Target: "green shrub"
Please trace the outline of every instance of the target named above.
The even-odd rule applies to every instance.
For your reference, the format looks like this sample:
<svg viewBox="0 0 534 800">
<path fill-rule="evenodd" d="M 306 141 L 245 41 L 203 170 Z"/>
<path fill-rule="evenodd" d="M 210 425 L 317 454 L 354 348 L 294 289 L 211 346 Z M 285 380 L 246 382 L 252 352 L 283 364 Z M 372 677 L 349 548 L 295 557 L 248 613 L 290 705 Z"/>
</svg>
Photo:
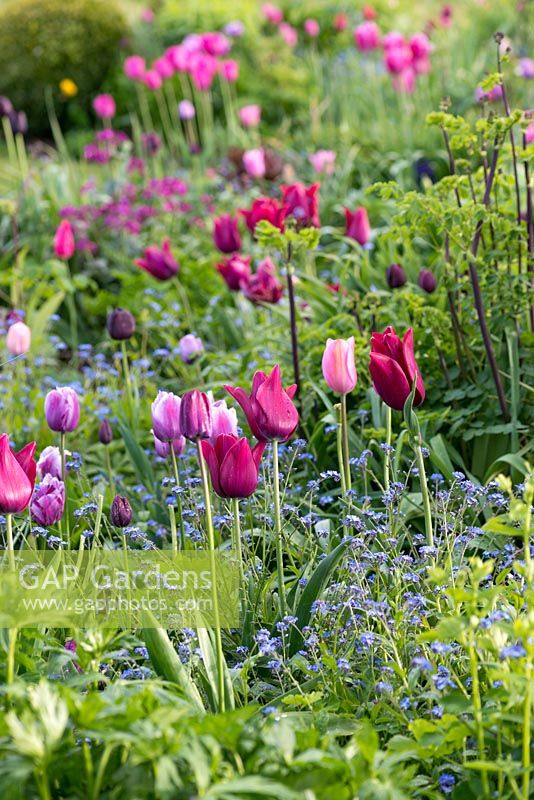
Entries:
<svg viewBox="0 0 534 800">
<path fill-rule="evenodd" d="M 25 110 L 28 116 L 31 134 L 42 133 L 48 129 L 48 118 L 46 106 L 46 91 L 51 92 L 57 110 L 63 123 L 81 115 L 88 106 L 90 96 L 97 92 L 116 59 L 120 40 L 125 36 L 127 29 L 125 19 L 111 0 L 12 0 L 0 10 L 0 93 L 9 97 L 16 108 Z M 72 79 L 78 88 L 77 97 L 69 101 L 61 97 L 59 85 L 64 78 Z"/>
</svg>

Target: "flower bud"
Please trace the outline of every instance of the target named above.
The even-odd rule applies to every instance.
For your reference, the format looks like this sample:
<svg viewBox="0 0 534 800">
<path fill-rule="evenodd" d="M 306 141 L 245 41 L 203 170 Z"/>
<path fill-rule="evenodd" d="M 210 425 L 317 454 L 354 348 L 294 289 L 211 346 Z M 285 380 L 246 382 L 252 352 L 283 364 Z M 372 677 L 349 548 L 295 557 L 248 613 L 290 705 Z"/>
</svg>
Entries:
<svg viewBox="0 0 534 800">
<path fill-rule="evenodd" d="M 211 436 L 212 429 L 211 406 L 208 396 L 204 393 L 198 390 L 193 390 L 183 394 L 180 410 L 180 427 L 183 435 L 189 440 L 205 439 Z"/>
<path fill-rule="evenodd" d="M 117 495 L 114 499 L 111 507 L 110 518 L 113 525 L 118 528 L 125 528 L 131 523 L 133 514 L 131 506 L 127 498 L 123 496 Z"/>
<path fill-rule="evenodd" d="M 386 275 L 388 286 L 392 289 L 399 288 L 405 285 L 407 281 L 406 273 L 401 265 L 397 263 L 393 263 L 387 268 Z"/>
<path fill-rule="evenodd" d="M 106 419 L 102 421 L 100 426 L 98 436 L 100 443 L 105 445 L 109 445 L 113 438 L 113 433 L 112 428 L 108 420 Z"/>
<path fill-rule="evenodd" d="M 136 327 L 135 319 L 131 313 L 127 310 L 122 308 L 117 308 L 108 315 L 107 322 L 107 329 L 111 338 L 118 341 L 129 339 L 134 334 Z"/>
<path fill-rule="evenodd" d="M 23 321 L 17 321 L 9 327 L 6 338 L 6 346 L 8 351 L 11 355 L 18 356 L 25 354 L 29 351 L 31 344 L 31 330 Z"/>
<path fill-rule="evenodd" d="M 79 423 L 80 415 L 80 410 L 78 397 L 75 390 L 70 387 L 61 387 L 51 391 L 46 396 L 44 409 L 47 422 L 51 430 L 64 433 L 74 431 Z"/>
<path fill-rule="evenodd" d="M 434 292 L 437 286 L 437 282 L 435 277 L 432 271 L 423 269 L 420 273 L 418 279 L 418 283 L 419 287 L 429 294 Z"/>
</svg>

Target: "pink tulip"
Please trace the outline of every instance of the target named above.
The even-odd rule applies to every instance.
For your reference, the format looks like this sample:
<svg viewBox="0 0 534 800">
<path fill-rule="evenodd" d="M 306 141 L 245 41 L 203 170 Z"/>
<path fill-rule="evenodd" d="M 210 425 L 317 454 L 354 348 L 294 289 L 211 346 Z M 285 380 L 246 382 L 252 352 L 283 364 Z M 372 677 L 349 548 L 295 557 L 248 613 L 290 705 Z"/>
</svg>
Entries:
<svg viewBox="0 0 534 800">
<path fill-rule="evenodd" d="M 212 425 L 211 404 L 207 394 L 196 389 L 187 392 L 183 395 L 180 410 L 180 427 L 183 435 L 188 439 L 192 441 L 210 438 L 212 431 Z"/>
<path fill-rule="evenodd" d="M 44 410 L 48 426 L 52 431 L 64 433 L 73 431 L 77 428 L 80 418 L 80 408 L 78 395 L 73 387 L 57 387 L 46 395 L 44 406 Z"/>
<path fill-rule="evenodd" d="M 362 52 L 370 51 L 376 49 L 380 43 L 380 32 L 376 23 L 371 21 L 367 21 L 357 26 L 354 31 L 354 38 L 356 46 Z"/>
<path fill-rule="evenodd" d="M 150 91 L 155 91 L 161 88 L 162 84 L 162 79 L 158 72 L 154 69 L 148 69 L 144 74 L 141 80 Z"/>
<path fill-rule="evenodd" d="M 187 72 L 190 54 L 183 45 L 175 45 L 168 48 L 165 52 L 167 58 L 173 66 L 176 72 L 184 73 Z"/>
<path fill-rule="evenodd" d="M 155 17 L 155 13 L 152 9 L 147 7 L 142 10 L 141 15 L 141 20 L 147 24 L 151 24 L 153 21 Z"/>
<path fill-rule="evenodd" d="M 178 103 L 178 109 L 179 117 L 183 120 L 190 120 L 194 118 L 196 114 L 195 108 L 192 102 L 188 99 L 184 99 Z"/>
<path fill-rule="evenodd" d="M 41 480 L 47 475 L 50 475 L 57 478 L 61 478 L 62 476 L 61 453 L 59 448 L 54 446 L 48 446 L 43 450 L 37 463 L 37 474 Z"/>
<path fill-rule="evenodd" d="M 241 209 L 240 212 L 244 218 L 248 229 L 253 234 L 256 226 L 260 221 L 265 220 L 282 231 L 284 230 L 284 221 L 287 212 L 284 206 L 281 206 L 279 202 L 273 198 L 259 198 L 254 200 L 250 209 Z"/>
<path fill-rule="evenodd" d="M 225 56 L 230 52 L 231 44 L 227 37 L 223 34 L 219 32 L 210 32 L 205 34 L 201 35 L 201 46 L 205 53 L 212 56 Z"/>
<path fill-rule="evenodd" d="M 300 183 L 293 184 L 281 187 L 283 205 L 287 216 L 293 216 L 301 227 L 320 227 L 319 210 L 319 200 L 318 195 L 319 183 L 315 183 L 307 187 Z"/>
<path fill-rule="evenodd" d="M 524 135 L 526 144 L 530 144 L 530 143 L 534 142 L 534 122 L 529 124 L 529 125 L 524 132 Z"/>
<path fill-rule="evenodd" d="M 211 87 L 218 70 L 218 65 L 216 59 L 209 55 L 201 53 L 196 53 L 191 56 L 189 63 L 189 72 L 194 86 L 200 91 L 208 91 Z"/>
<path fill-rule="evenodd" d="M 154 434 L 154 447 L 156 454 L 162 458 L 168 458 L 171 453 L 171 447 L 177 457 L 184 452 L 186 445 L 185 437 L 180 436 L 176 439 L 169 442 L 160 441 Z"/>
<path fill-rule="evenodd" d="M 399 74 L 393 75 L 392 80 L 393 89 L 399 93 L 412 94 L 415 88 L 416 74 L 414 69 L 409 66 L 400 72 Z"/>
<path fill-rule="evenodd" d="M 413 35 L 408 42 L 414 59 L 420 59 L 428 57 L 432 49 L 432 46 L 426 34 L 421 32 Z"/>
<path fill-rule="evenodd" d="M 264 177 L 266 168 L 264 153 L 263 148 L 257 148 L 245 152 L 243 155 L 243 164 L 249 176 L 256 179 L 260 179 Z"/>
<path fill-rule="evenodd" d="M 237 430 L 238 426 L 237 415 L 235 408 L 228 408 L 226 400 L 213 401 L 212 393 L 208 393 L 211 404 L 212 430 L 210 440 L 213 445 L 220 434 L 227 434 L 237 436 Z"/>
<path fill-rule="evenodd" d="M 335 165 L 336 153 L 330 150 L 320 150 L 315 153 L 308 156 L 308 159 L 317 173 L 324 173 L 328 175 L 333 174 Z"/>
<path fill-rule="evenodd" d="M 335 30 L 340 33 L 347 29 L 348 23 L 348 16 L 344 13 L 339 13 L 335 15 L 333 25 Z"/>
<path fill-rule="evenodd" d="M 252 104 L 242 107 L 239 112 L 239 118 L 244 127 L 256 127 L 259 125 L 261 118 L 261 109 L 259 105 Z"/>
<path fill-rule="evenodd" d="M 54 235 L 54 249 L 55 255 L 59 258 L 66 260 L 70 259 L 73 255 L 75 251 L 75 243 L 74 234 L 70 222 L 66 219 L 61 221 Z"/>
<path fill-rule="evenodd" d="M 192 363 L 197 355 L 204 351 L 204 346 L 201 338 L 196 336 L 193 334 L 187 334 L 180 339 L 178 347 L 179 347 L 180 356 L 185 363 Z"/>
<path fill-rule="evenodd" d="M 162 442 L 169 442 L 179 439 L 182 434 L 180 426 L 180 417 L 181 397 L 169 392 L 159 391 L 157 396 L 151 406 L 152 428 L 155 437 Z"/>
<path fill-rule="evenodd" d="M 138 55 L 132 55 L 125 59 L 124 66 L 124 72 L 127 77 L 132 80 L 141 81 L 145 73 L 146 67 L 145 59 Z"/>
<path fill-rule="evenodd" d="M 266 3 L 261 6 L 261 11 L 265 19 L 275 25 L 279 25 L 283 19 L 283 14 L 282 10 L 278 7 L 270 3 Z"/>
<path fill-rule="evenodd" d="M 318 22 L 314 19 L 305 19 L 304 25 L 304 29 L 307 35 L 312 38 L 318 38 L 320 31 L 320 27 Z"/>
<path fill-rule="evenodd" d="M 29 351 L 31 344 L 31 330 L 23 321 L 17 321 L 9 327 L 6 339 L 6 346 L 8 351 L 11 355 L 18 356 L 25 354 Z"/>
<path fill-rule="evenodd" d="M 233 83 L 238 80 L 239 72 L 239 63 L 234 60 L 230 59 L 222 62 L 221 63 L 219 68 L 221 77 L 228 83 Z"/>
<path fill-rule="evenodd" d="M 371 229 L 368 217 L 367 210 L 363 207 L 359 207 L 354 213 L 345 208 L 346 225 L 345 236 L 353 239 L 363 246 L 369 241 L 370 237 Z"/>
<path fill-rule="evenodd" d="M 99 94 L 93 100 L 92 105 L 96 115 L 102 119 L 107 120 L 112 119 L 116 113 L 116 106 L 114 98 L 109 94 Z"/>
<path fill-rule="evenodd" d="M 403 47 L 406 45 L 406 41 L 403 35 L 399 32 L 395 31 L 392 31 L 384 35 L 382 42 L 384 50 L 395 48 Z"/>
<path fill-rule="evenodd" d="M 293 48 L 297 45 L 298 41 L 298 33 L 296 29 L 291 25 L 286 23 L 282 23 L 279 27 L 279 31 L 284 41 L 289 47 Z"/>
<path fill-rule="evenodd" d="M 213 240 L 216 247 L 223 253 L 233 253 L 239 251 L 241 246 L 241 238 L 238 226 L 238 219 L 228 214 L 223 214 L 214 219 Z"/>
<path fill-rule="evenodd" d="M 10 448 L 8 435 L 3 433 L 0 437 L 0 513 L 7 514 L 20 513 L 25 509 L 30 501 L 36 476 L 36 465 L 33 458 L 36 447 L 35 442 L 30 443 L 17 453 L 13 452 Z"/>
<path fill-rule="evenodd" d="M 393 74 L 400 74 L 411 65 L 412 59 L 412 53 L 408 46 L 402 45 L 403 46 L 391 47 L 384 51 L 384 61 L 387 71 Z"/>
<path fill-rule="evenodd" d="M 154 61 L 152 67 L 158 74 L 162 80 L 170 79 L 174 74 L 174 66 L 170 59 L 164 55 Z"/>
<path fill-rule="evenodd" d="M 342 395 L 351 392 L 355 388 L 357 381 L 357 375 L 354 357 L 355 340 L 353 336 L 346 340 L 340 339 L 328 339 L 326 345 L 322 360 L 322 370 L 325 381 L 331 390 L 338 394 Z"/>
</svg>

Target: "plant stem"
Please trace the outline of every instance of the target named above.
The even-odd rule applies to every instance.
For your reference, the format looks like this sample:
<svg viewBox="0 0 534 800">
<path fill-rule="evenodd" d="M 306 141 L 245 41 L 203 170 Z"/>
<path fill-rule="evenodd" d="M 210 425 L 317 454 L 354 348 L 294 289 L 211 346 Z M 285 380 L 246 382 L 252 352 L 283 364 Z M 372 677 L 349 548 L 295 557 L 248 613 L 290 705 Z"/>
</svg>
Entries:
<svg viewBox="0 0 534 800">
<path fill-rule="evenodd" d="M 416 457 L 419 474 L 422 497 L 425 523 L 426 540 L 429 547 L 434 547 L 432 516 L 431 513 L 430 501 L 423 455 L 420 441 L 418 441 L 415 448 Z"/>
<path fill-rule="evenodd" d="M 343 458 L 345 477 L 346 490 L 350 491 L 352 485 L 351 480 L 351 476 L 349 454 L 349 433 L 347 413 L 347 405 L 346 394 L 341 395 L 341 423 L 343 452 Z"/>
<path fill-rule="evenodd" d="M 216 577 L 215 543 L 211 509 L 209 481 L 201 446 L 201 440 L 197 438 L 197 448 L 205 505 L 205 514 L 210 561 L 211 581 L 211 596 L 213 607 L 216 648 L 217 673 L 219 712 L 224 712 L 225 708 L 224 677 L 223 667 L 224 659 L 223 654 Z"/>
<path fill-rule="evenodd" d="M 233 509 L 234 523 L 233 527 L 234 539 L 234 546 L 238 557 L 238 561 L 240 592 L 242 600 L 242 606 L 243 618 L 245 611 L 245 574 L 241 534 L 241 530 L 239 512 L 239 498 L 233 498 Z"/>
<path fill-rule="evenodd" d="M 532 695 L 532 665 L 530 659 L 527 659 L 525 664 L 526 684 L 526 694 L 524 702 L 523 714 L 522 755 L 523 776 L 522 793 L 523 800 L 529 800 L 530 794 L 530 778 L 531 756 L 531 717 Z"/>
<path fill-rule="evenodd" d="M 390 484 L 390 472 L 391 460 L 390 453 L 392 434 L 392 411 L 390 407 L 385 404 L 386 418 L 386 448 L 384 466 L 384 479 L 385 491 L 389 490 Z"/>
<path fill-rule="evenodd" d="M 185 533 L 184 528 L 182 506 L 180 490 L 181 486 L 180 478 L 177 460 L 172 441 L 169 442 L 174 474 L 177 489 L 176 496 L 176 501 L 178 513 L 180 534 L 181 549 L 185 551 Z"/>
<path fill-rule="evenodd" d="M 129 415 L 131 421 L 133 418 L 133 397 L 132 393 L 130 372 L 125 340 L 121 340 L 121 347 L 123 371 L 123 376 L 126 387 Z"/>
<path fill-rule="evenodd" d="M 64 510 L 66 526 L 67 545 L 70 550 L 70 527 L 68 505 L 68 495 L 67 480 L 66 457 L 65 446 L 66 436 L 65 432 L 61 432 L 60 437 L 61 471 L 65 497 Z"/>
<path fill-rule="evenodd" d="M 171 546 L 173 553 L 178 553 L 177 538 L 177 532 L 175 511 L 174 507 L 171 503 L 169 506 L 169 512 L 171 532 Z"/>
<path fill-rule="evenodd" d="M 292 246 L 290 241 L 287 246 L 286 270 L 290 315 L 290 326 L 293 366 L 294 376 L 294 380 L 297 386 L 296 395 L 298 396 L 300 389 L 300 372 L 298 348 L 298 337 L 296 317 L 296 311 L 293 281 L 293 270 L 291 262 L 292 254 Z"/>
<path fill-rule="evenodd" d="M 477 731 L 478 757 L 483 762 L 485 758 L 485 742 L 479 682 L 478 675 L 478 663 L 475 645 L 473 628 L 469 632 L 469 647 L 468 645 L 472 686 L 472 701 L 473 705 L 475 722 Z M 490 794 L 487 771 L 484 767 L 481 772 L 484 797 L 488 798 Z"/>
<path fill-rule="evenodd" d="M 18 632 L 16 627 L 9 629 L 9 641 L 7 659 L 7 668 L 6 683 L 9 685 L 13 683 L 15 669 L 15 655 L 17 635 Z M 12 524 L 12 513 L 6 513 L 6 540 L 8 555 L 9 566 L 10 572 L 14 573 L 16 568 Z"/>
<path fill-rule="evenodd" d="M 274 440 L 272 443 L 273 451 L 273 483 L 274 501 L 275 523 L 276 551 L 276 555 L 279 595 L 279 606 L 281 618 L 285 617 L 287 612 L 283 562 L 283 547 L 280 504 L 279 467 L 278 441 Z"/>
</svg>

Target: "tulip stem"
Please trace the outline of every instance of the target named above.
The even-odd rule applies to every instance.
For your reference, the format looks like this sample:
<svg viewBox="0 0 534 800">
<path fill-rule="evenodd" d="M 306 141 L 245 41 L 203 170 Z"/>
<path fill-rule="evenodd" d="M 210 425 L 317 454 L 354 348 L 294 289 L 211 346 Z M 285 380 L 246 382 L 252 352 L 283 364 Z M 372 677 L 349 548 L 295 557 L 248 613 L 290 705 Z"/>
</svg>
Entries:
<svg viewBox="0 0 534 800">
<path fill-rule="evenodd" d="M 384 482 L 385 490 L 388 491 L 390 486 L 390 477 L 391 457 L 390 453 L 392 436 L 392 408 L 385 404 L 386 420 L 386 446 L 384 466 Z"/>
<path fill-rule="evenodd" d="M 290 326 L 293 364 L 294 376 L 294 380 L 297 386 L 296 395 L 299 396 L 300 386 L 300 374 L 298 344 L 298 338 L 295 301 L 293 279 L 293 269 L 291 264 L 292 252 L 292 244 L 288 241 L 286 261 L 286 271 L 289 303 L 290 315 Z"/>
<path fill-rule="evenodd" d="M 349 433 L 347 411 L 347 397 L 345 393 L 341 397 L 341 423 L 343 452 L 343 457 L 346 491 L 350 491 L 352 486 L 351 479 L 349 447 Z"/>
<path fill-rule="evenodd" d="M 131 379 L 128 358 L 126 347 L 126 342 L 122 339 L 121 344 L 123 370 L 123 376 L 126 387 L 129 414 L 130 420 L 133 420 L 133 398 L 131 384 Z"/>
<path fill-rule="evenodd" d="M 272 441 L 273 453 L 273 483 L 274 501 L 275 523 L 276 551 L 276 555 L 279 595 L 279 605 L 281 618 L 285 617 L 287 612 L 287 608 L 285 592 L 285 586 L 283 562 L 283 548 L 280 503 L 279 467 L 278 440 Z"/>
<path fill-rule="evenodd" d="M 415 448 L 417 464 L 419 472 L 419 476 L 422 496 L 425 522 L 426 540 L 429 547 L 434 547 L 433 530 L 432 517 L 431 513 L 430 500 L 427 483 L 423 454 L 419 440 Z"/>
<path fill-rule="evenodd" d="M 70 529 L 68 505 L 68 497 L 67 482 L 66 453 L 65 442 L 66 436 L 63 430 L 60 434 L 60 444 L 61 466 L 62 482 L 63 480 L 65 499 L 64 508 L 66 527 L 67 546 L 70 550 Z"/>
<path fill-rule="evenodd" d="M 174 554 L 178 553 L 177 539 L 177 535 L 176 518 L 174 506 L 171 503 L 169 506 L 169 511 L 171 534 L 171 547 Z"/>
<path fill-rule="evenodd" d="M 245 575 L 241 537 L 241 531 L 239 511 L 239 499 L 234 497 L 233 504 L 233 509 L 234 523 L 233 527 L 234 539 L 234 545 L 238 559 L 240 594 L 242 592 L 243 612 L 245 611 Z"/>
<path fill-rule="evenodd" d="M 176 494 L 176 499 L 179 521 L 180 535 L 181 549 L 185 551 L 185 535 L 183 519 L 183 515 L 181 497 L 181 484 L 177 460 L 172 441 L 169 444 L 171 455 L 176 486 L 177 489 Z"/>
<path fill-rule="evenodd" d="M 9 639 L 7 659 L 7 669 L 6 682 L 8 685 L 14 682 L 15 653 L 17 636 L 18 631 L 16 627 L 9 629 Z M 6 513 L 6 540 L 10 572 L 14 573 L 16 568 L 12 523 L 12 513 Z"/>
<path fill-rule="evenodd" d="M 105 454 L 106 464 L 110 485 L 111 493 L 113 498 L 115 493 L 114 484 L 113 473 L 112 469 L 111 458 L 109 450 L 109 445 L 105 447 Z"/>
<path fill-rule="evenodd" d="M 202 451 L 200 438 L 196 441 L 205 505 L 205 518 L 207 530 L 211 577 L 211 597 L 213 608 L 216 650 L 218 697 L 219 704 L 218 708 L 219 712 L 224 712 L 225 708 L 224 676 L 223 667 L 224 662 L 218 601 L 216 576 L 215 544 L 210 497 L 210 490 L 206 465 Z"/>
</svg>

